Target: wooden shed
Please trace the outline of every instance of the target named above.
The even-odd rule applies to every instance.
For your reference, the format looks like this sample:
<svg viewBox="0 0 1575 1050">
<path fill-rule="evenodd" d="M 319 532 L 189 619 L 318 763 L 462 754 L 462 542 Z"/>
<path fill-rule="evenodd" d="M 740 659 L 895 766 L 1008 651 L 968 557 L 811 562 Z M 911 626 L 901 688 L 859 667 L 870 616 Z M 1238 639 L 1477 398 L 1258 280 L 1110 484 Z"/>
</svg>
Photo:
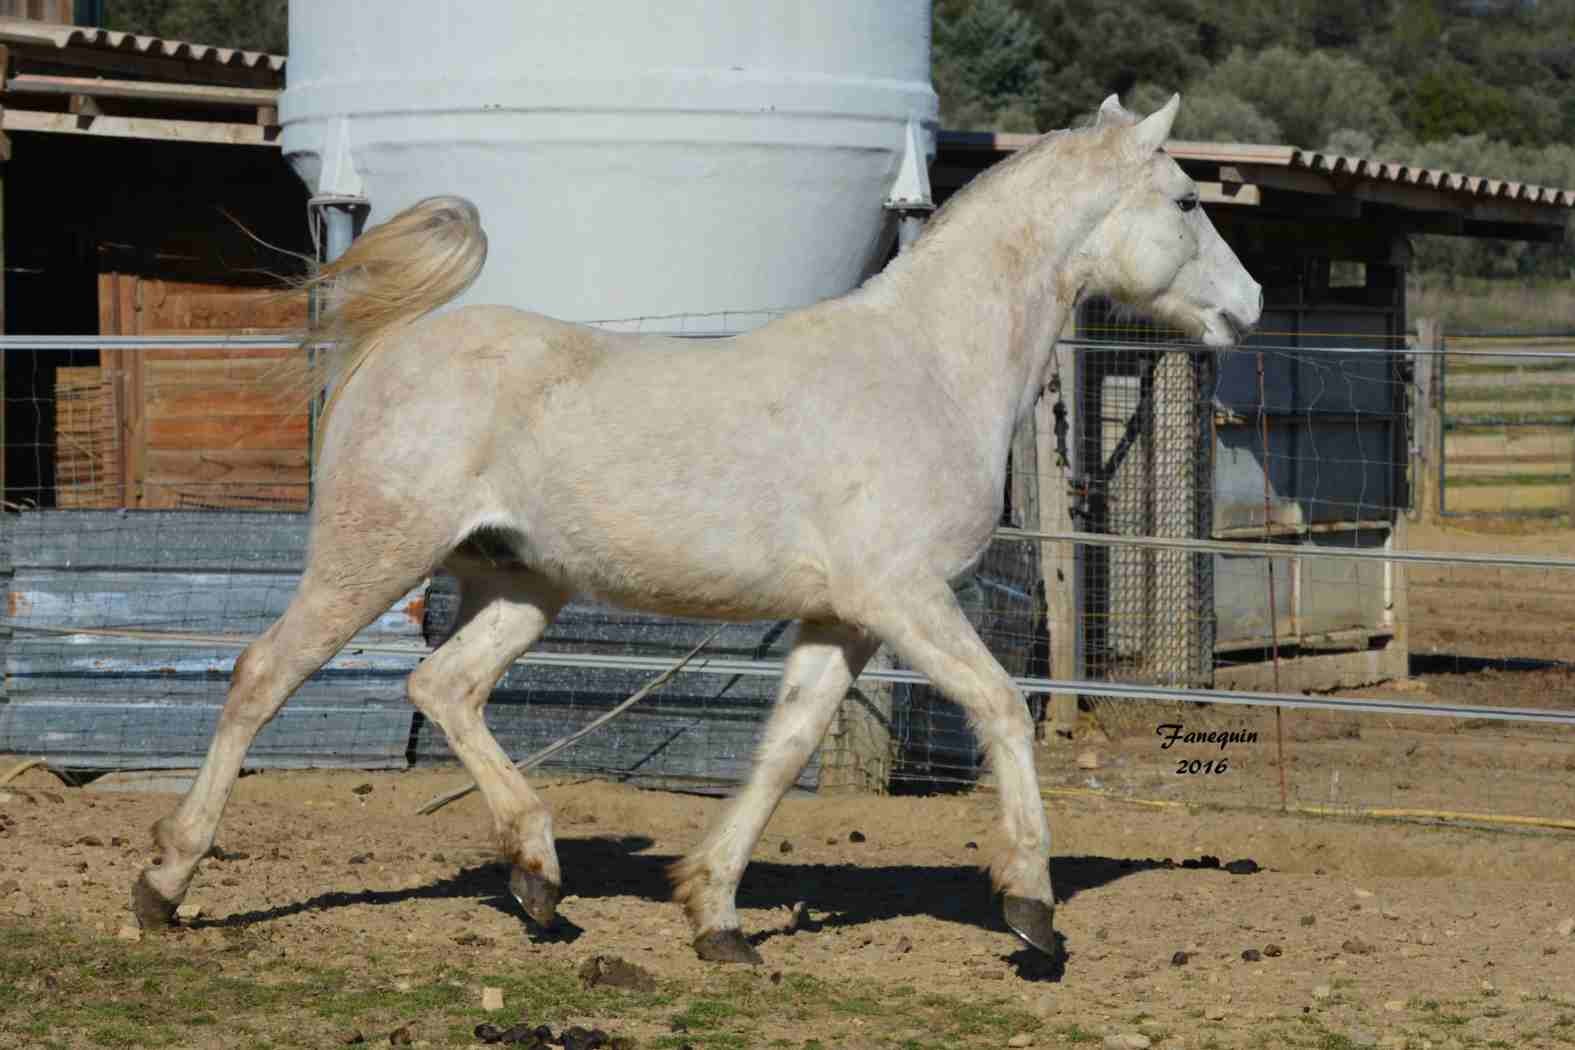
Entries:
<svg viewBox="0 0 1575 1050">
<path fill-rule="evenodd" d="M 1088 304 L 1070 334 L 1111 347 L 1060 353 L 1060 389 L 1040 403 L 1039 525 L 1042 532 L 1232 540 L 1386 550 L 1403 550 L 1418 455 L 1410 424 L 1416 380 L 1407 346 L 1406 275 L 1414 233 L 1556 242 L 1563 239 L 1575 193 L 1504 180 L 1277 146 L 1171 141 L 1166 149 L 1199 185 L 1202 201 L 1216 227 L 1265 289 L 1265 316 L 1245 349 L 1265 348 L 1261 378 L 1257 353 L 1192 354 L 1142 349 L 1167 337 L 1150 325 L 1113 322 L 1103 303 Z M 1354 685 L 1408 674 L 1405 580 L 1394 563 L 1275 558 L 1271 588 L 1267 558 L 1068 543 L 1046 545 L 1043 555 L 1050 626 L 1050 677 L 1291 691 Z M 931 179 L 939 197 L 954 192 L 983 169 L 1035 141 L 1034 136 L 942 132 Z M 1055 447 L 1056 416 L 1069 438 Z M 1269 657 L 1275 647 L 1286 660 L 1276 672 Z"/>
<path fill-rule="evenodd" d="M 36 335 L 198 336 L 292 332 L 305 325 L 305 296 L 279 296 L 278 276 L 302 272 L 300 254 L 308 252 L 305 189 L 279 155 L 274 100 L 284 78 L 282 57 L 1 17 L 0 189 L 4 202 L 4 332 Z M 302 510 L 306 505 L 307 408 L 293 351 L 204 347 L 101 350 L 87 347 L 14 349 L 5 354 L 2 489 L 11 503 L 42 507 L 259 507 Z"/>
</svg>

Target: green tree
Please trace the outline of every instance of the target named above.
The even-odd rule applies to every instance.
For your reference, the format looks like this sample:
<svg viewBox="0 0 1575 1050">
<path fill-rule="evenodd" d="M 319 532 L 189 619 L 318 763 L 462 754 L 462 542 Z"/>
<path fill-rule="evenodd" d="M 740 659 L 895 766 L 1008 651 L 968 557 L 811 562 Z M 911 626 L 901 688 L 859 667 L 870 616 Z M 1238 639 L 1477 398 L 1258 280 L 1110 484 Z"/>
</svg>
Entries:
<svg viewBox="0 0 1575 1050">
<path fill-rule="evenodd" d="M 1249 102 L 1282 130 L 1284 142 L 1306 148 L 1321 148 L 1336 129 L 1352 129 L 1365 132 L 1381 143 L 1399 137 L 1403 128 L 1390 103 L 1390 89 L 1383 76 L 1357 59 L 1332 51 L 1300 52 L 1277 46 L 1255 54 L 1239 48 L 1203 78 L 1202 87 L 1217 94 L 1232 94 Z"/>
<path fill-rule="evenodd" d="M 105 26 L 110 29 L 219 46 L 284 53 L 287 47 L 287 0 L 105 0 Z"/>
<path fill-rule="evenodd" d="M 1039 55 L 1043 42 L 1036 25 L 1006 0 L 955 0 L 936 6 L 932 43 L 934 84 L 941 101 L 941 120 L 948 127 L 1013 131 L 1033 131 L 1046 66 Z"/>
</svg>

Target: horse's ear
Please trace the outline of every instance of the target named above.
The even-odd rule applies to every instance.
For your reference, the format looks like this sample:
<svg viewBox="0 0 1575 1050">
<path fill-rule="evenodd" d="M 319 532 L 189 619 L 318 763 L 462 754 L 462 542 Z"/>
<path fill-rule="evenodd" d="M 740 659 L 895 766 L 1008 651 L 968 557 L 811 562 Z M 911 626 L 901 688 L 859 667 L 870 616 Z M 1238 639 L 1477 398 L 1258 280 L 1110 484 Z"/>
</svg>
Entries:
<svg viewBox="0 0 1575 1050">
<path fill-rule="evenodd" d="M 1118 94 L 1113 93 L 1104 99 L 1098 110 L 1095 122 L 1095 127 L 1117 126 L 1130 123 L 1130 118 L 1121 105 Z"/>
<path fill-rule="evenodd" d="M 1173 94 L 1169 101 L 1162 107 L 1138 123 L 1133 129 L 1133 141 L 1139 154 L 1146 157 L 1161 148 L 1168 139 L 1180 106 L 1180 94 Z"/>
</svg>

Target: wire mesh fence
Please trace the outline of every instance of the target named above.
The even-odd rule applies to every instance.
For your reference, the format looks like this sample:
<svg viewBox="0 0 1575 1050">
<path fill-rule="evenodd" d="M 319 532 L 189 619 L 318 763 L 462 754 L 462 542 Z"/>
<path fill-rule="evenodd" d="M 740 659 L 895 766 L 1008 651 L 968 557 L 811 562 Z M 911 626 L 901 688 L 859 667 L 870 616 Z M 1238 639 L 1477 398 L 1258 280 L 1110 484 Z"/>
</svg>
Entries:
<svg viewBox="0 0 1575 1050">
<path fill-rule="evenodd" d="M 1055 360 L 1042 401 L 1015 440 L 1001 532 L 957 595 L 987 644 L 1022 685 L 1045 730 L 1040 766 L 1047 791 L 1094 791 L 1156 801 L 1510 813 L 1552 819 L 1571 808 L 1575 682 L 1566 641 L 1575 616 L 1575 544 L 1561 519 L 1522 519 L 1514 530 L 1484 530 L 1418 511 L 1431 472 L 1417 421 L 1434 405 L 1421 351 L 1392 329 L 1362 333 L 1297 315 L 1237 351 L 1210 352 L 1092 305 Z M 279 401 L 296 351 L 284 340 L 96 344 L 92 338 L 20 347 L 10 337 L 4 406 L 7 594 L 0 748 L 82 768 L 192 766 L 204 752 L 237 650 L 284 609 L 304 561 L 309 460 L 306 406 Z M 793 634 L 788 623 L 733 625 L 670 685 L 550 767 L 673 786 L 718 790 L 742 778 Z M 403 678 L 444 634 L 455 610 L 452 581 L 440 578 L 409 594 L 306 685 L 253 751 L 255 765 L 401 765 L 451 759 L 446 742 L 403 701 Z M 487 719 L 510 753 L 523 755 L 599 716 L 692 646 L 710 627 L 576 602 L 496 691 Z M 977 739 L 960 711 L 883 652 L 844 704 L 802 787 L 920 790 L 988 784 Z M 1080 697 L 1082 714 L 1057 722 L 1053 700 Z M 146 353 L 135 382 L 116 363 Z M 1493 360 L 1550 361 L 1505 351 Z M 1408 717 L 1419 705 L 1445 717 Z"/>
</svg>

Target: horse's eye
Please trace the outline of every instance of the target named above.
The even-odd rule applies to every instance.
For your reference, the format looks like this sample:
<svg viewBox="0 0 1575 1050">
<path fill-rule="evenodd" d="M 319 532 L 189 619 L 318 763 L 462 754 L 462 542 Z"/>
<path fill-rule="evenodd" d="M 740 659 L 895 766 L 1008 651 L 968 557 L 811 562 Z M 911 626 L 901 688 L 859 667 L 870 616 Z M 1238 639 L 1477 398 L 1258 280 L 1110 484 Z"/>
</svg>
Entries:
<svg viewBox="0 0 1575 1050">
<path fill-rule="evenodd" d="M 1194 195 L 1190 195 L 1176 201 L 1177 207 L 1184 213 L 1193 211 L 1198 206 L 1199 200 L 1198 196 Z"/>
</svg>

